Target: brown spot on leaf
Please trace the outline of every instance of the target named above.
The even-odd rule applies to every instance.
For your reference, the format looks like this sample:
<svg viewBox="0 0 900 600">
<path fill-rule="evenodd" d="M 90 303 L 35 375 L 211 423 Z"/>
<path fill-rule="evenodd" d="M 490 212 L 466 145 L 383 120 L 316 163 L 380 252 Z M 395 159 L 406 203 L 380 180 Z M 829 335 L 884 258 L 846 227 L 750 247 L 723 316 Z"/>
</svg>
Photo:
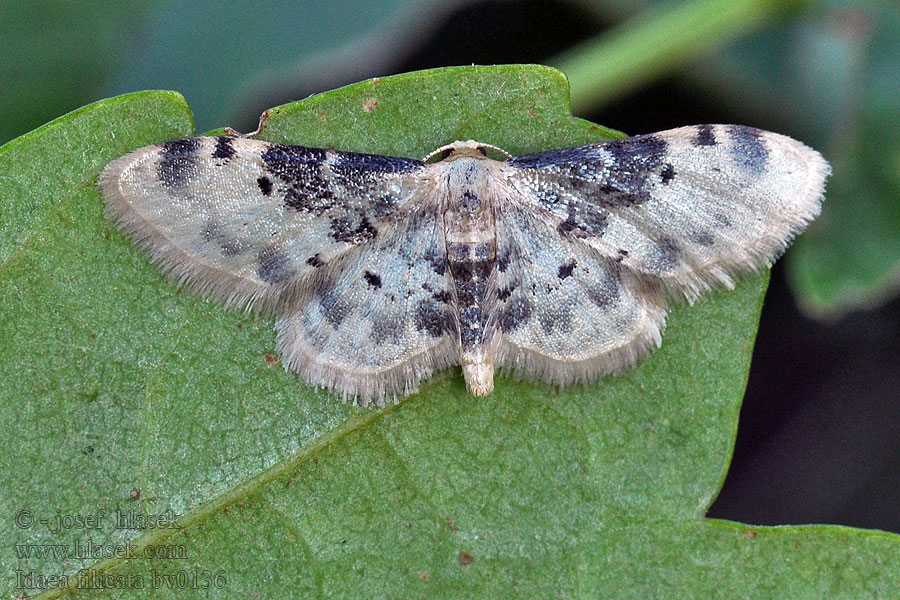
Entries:
<svg viewBox="0 0 900 600">
<path fill-rule="evenodd" d="M 368 97 L 362 100 L 362 107 L 364 112 L 368 113 L 377 108 L 378 102 L 376 98 L 372 97 Z"/>
<path fill-rule="evenodd" d="M 272 365 L 276 364 L 280 361 L 277 357 L 272 354 L 268 352 L 264 354 L 264 359 L 267 364 Z"/>
<path fill-rule="evenodd" d="M 467 566 L 473 562 L 473 557 L 468 553 L 463 551 L 459 553 L 458 558 L 460 565 Z"/>
</svg>

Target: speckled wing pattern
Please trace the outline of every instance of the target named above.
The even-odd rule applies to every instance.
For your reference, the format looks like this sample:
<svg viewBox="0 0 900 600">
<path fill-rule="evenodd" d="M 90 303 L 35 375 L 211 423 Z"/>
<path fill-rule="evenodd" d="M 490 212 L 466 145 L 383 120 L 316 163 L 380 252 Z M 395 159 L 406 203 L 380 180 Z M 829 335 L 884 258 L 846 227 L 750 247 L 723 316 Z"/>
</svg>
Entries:
<svg viewBox="0 0 900 600">
<path fill-rule="evenodd" d="M 417 197 L 418 178 L 413 174 L 424 169 L 421 161 L 275 144 L 256 140 L 223 136 L 182 139 L 142 148 L 109 164 L 100 178 L 109 216 L 168 274 L 199 293 L 221 299 L 228 304 L 274 310 L 304 282 L 319 278 L 323 266 L 340 262 L 348 253 L 376 238 L 380 228 L 391 229 L 408 202 Z"/>
<path fill-rule="evenodd" d="M 100 178 L 108 216 L 170 276 L 198 293 L 276 314 L 277 343 L 285 364 L 308 380 L 365 404 L 408 395 L 436 371 L 460 363 L 469 391 L 476 396 L 492 392 L 494 369 L 562 385 L 591 381 L 629 367 L 660 342 L 667 308 L 678 299 L 692 301 L 708 289 L 733 287 L 736 276 L 769 265 L 819 212 L 829 167 L 819 154 L 791 138 L 740 125 L 700 125 L 591 145 L 492 160 L 478 141 L 458 142 L 442 148 L 443 161 L 434 162 L 285 145 L 237 137 L 193 138 L 142 148 L 109 164 Z"/>
<path fill-rule="evenodd" d="M 670 293 L 692 300 L 712 286 L 733 287 L 734 275 L 770 265 L 819 212 L 829 167 L 819 154 L 803 144 L 786 136 L 738 125 L 698 125 L 570 149 L 519 156 L 509 161 L 516 170 L 510 179 L 525 206 L 539 212 L 561 235 L 579 240 L 624 267 L 654 279 Z"/>
<path fill-rule="evenodd" d="M 511 256 L 509 269 L 499 269 L 501 347 L 498 352 L 500 365 L 518 374 L 566 385 L 626 369 L 660 342 L 667 308 L 674 301 L 693 300 L 709 289 L 734 287 L 735 276 L 769 266 L 819 212 L 829 167 L 818 153 L 790 137 L 739 125 L 698 125 L 591 145 L 513 157 L 504 171 L 511 201 L 498 218 L 498 238 Z"/>
</svg>

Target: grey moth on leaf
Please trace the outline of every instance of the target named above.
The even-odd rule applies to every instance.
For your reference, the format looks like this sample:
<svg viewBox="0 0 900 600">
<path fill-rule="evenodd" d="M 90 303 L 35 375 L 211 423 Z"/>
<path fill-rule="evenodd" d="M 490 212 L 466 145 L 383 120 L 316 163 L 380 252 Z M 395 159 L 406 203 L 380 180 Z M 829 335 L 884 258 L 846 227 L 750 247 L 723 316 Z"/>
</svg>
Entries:
<svg viewBox="0 0 900 600">
<path fill-rule="evenodd" d="M 276 314 L 277 344 L 286 365 L 307 380 L 367 405 L 408 395 L 435 372 L 461 364 L 468 390 L 477 397 L 491 393 L 495 369 L 564 386 L 594 380 L 628 368 L 660 343 L 668 306 L 718 288 L 732 288 L 737 276 L 769 266 L 820 211 L 829 166 L 820 154 L 790 137 L 738 125 L 702 125 L 496 160 L 486 155 L 490 145 L 472 141 L 456 142 L 437 150 L 438 162 L 286 145 L 230 136 L 190 138 L 142 148 L 108 164 L 100 180 L 108 217 L 162 269 L 184 287 L 231 304 Z"/>
</svg>

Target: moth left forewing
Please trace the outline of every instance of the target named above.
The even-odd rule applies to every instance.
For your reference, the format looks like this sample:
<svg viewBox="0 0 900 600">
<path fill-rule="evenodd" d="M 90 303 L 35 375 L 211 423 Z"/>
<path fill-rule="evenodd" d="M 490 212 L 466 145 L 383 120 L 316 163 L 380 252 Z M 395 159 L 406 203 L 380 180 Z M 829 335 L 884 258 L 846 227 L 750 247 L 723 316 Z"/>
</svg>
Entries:
<svg viewBox="0 0 900 600">
<path fill-rule="evenodd" d="M 579 240 L 632 270 L 658 280 L 670 295 L 692 299 L 711 287 L 732 287 L 736 275 L 770 265 L 801 230 L 818 214 L 829 167 L 819 154 L 792 138 L 752 128 L 732 125 L 702 125 L 682 128 L 573 149 L 542 153 L 511 159 L 507 178 L 534 204 L 534 208 L 560 235 Z"/>
<path fill-rule="evenodd" d="M 229 137 L 184 139 L 143 148 L 110 163 L 100 177 L 108 216 L 168 274 L 198 293 L 225 300 L 228 304 L 274 310 L 322 266 L 339 260 L 394 227 L 395 217 L 415 194 L 424 164 L 418 161 L 275 144 L 263 141 Z"/>
</svg>

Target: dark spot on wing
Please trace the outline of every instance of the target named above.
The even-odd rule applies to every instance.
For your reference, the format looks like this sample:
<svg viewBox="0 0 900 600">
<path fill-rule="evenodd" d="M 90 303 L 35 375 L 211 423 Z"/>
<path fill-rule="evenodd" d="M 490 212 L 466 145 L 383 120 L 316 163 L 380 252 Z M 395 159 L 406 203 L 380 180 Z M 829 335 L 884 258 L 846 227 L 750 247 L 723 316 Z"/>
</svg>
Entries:
<svg viewBox="0 0 900 600">
<path fill-rule="evenodd" d="M 335 206 L 334 194 L 330 185 L 325 178 L 316 173 L 311 172 L 304 179 L 290 183 L 285 192 L 284 201 L 286 206 L 301 212 L 307 212 L 320 216 Z"/>
<path fill-rule="evenodd" d="M 260 176 L 262 177 L 257 178 L 257 183 L 260 190 L 262 194 L 266 196 L 270 196 L 272 192 L 273 188 L 273 184 L 271 178 L 264 176 Z"/>
<path fill-rule="evenodd" d="M 680 252 L 680 248 L 674 240 L 670 238 L 662 238 L 657 241 L 655 246 L 651 252 L 651 256 L 655 267 L 659 272 L 665 272 L 674 269 L 678 264 L 678 256 Z"/>
<path fill-rule="evenodd" d="M 414 323 L 417 330 L 426 332 L 433 337 L 439 337 L 451 329 L 451 321 L 450 316 L 446 308 L 435 302 L 429 299 L 424 299 L 419 301 L 415 308 L 414 317 Z"/>
<path fill-rule="evenodd" d="M 563 332 L 571 331 L 573 314 L 571 308 L 567 306 L 557 306 L 559 307 L 549 308 L 538 313 L 538 319 L 545 334 L 551 334 L 556 330 Z"/>
<path fill-rule="evenodd" d="M 338 217 L 331 220 L 331 236 L 335 241 L 344 242 L 353 245 L 359 245 L 374 239 L 377 235 L 377 230 L 370 222 L 365 215 L 360 217 L 358 222 L 352 220 L 348 217 Z"/>
<path fill-rule="evenodd" d="M 588 297 L 594 304 L 601 308 L 605 308 L 616 302 L 620 293 L 618 267 L 604 270 L 603 275 L 596 286 L 589 287 L 585 290 Z"/>
<path fill-rule="evenodd" d="M 370 337 L 376 345 L 380 345 L 389 340 L 395 344 L 399 343 L 401 339 L 403 330 L 405 327 L 405 322 L 393 315 L 385 312 L 374 314 L 372 321 L 372 328 L 370 333 Z"/>
<path fill-rule="evenodd" d="M 730 218 L 726 215 L 722 213 L 715 213 L 713 218 L 717 225 L 723 228 L 732 228 L 733 224 Z"/>
<path fill-rule="evenodd" d="M 374 214 L 376 218 L 382 218 L 394 212 L 398 206 L 396 198 L 389 194 L 381 194 L 375 198 L 372 204 L 373 215 Z"/>
<path fill-rule="evenodd" d="M 611 165 L 600 169 L 597 173 L 587 197 L 598 205 L 610 208 L 640 205 L 651 199 L 649 178 L 660 166 L 668 148 L 668 142 L 652 134 L 632 137 L 605 143 L 601 146 L 610 155 Z"/>
<path fill-rule="evenodd" d="M 436 245 L 432 245 L 426 253 L 425 258 L 431 265 L 434 272 L 438 275 L 444 275 L 446 271 L 447 267 L 446 255 Z"/>
<path fill-rule="evenodd" d="M 261 157 L 266 166 L 267 170 L 285 180 L 290 181 L 302 178 L 308 171 L 309 165 L 317 165 L 323 163 L 327 157 L 327 151 L 323 149 L 293 145 L 271 144 L 261 153 Z"/>
<path fill-rule="evenodd" d="M 532 312 L 532 305 L 528 300 L 520 296 L 511 299 L 500 311 L 499 317 L 498 321 L 502 331 L 508 333 L 514 331 L 531 318 Z"/>
<path fill-rule="evenodd" d="M 557 227 L 557 232 L 562 236 L 566 237 L 570 236 L 573 232 L 578 230 L 578 226 L 576 221 L 574 217 L 570 214 L 567 218 L 559 223 Z"/>
<path fill-rule="evenodd" d="M 204 239 L 209 242 L 213 242 L 219 245 L 220 250 L 223 256 L 232 257 L 242 253 L 247 250 L 246 245 L 242 244 L 239 240 L 223 232 L 219 224 L 214 218 L 210 218 L 206 223 L 203 232 Z"/>
<path fill-rule="evenodd" d="M 451 302 L 452 298 L 451 294 L 446 290 L 441 290 L 433 294 L 432 297 L 436 300 L 445 304 L 449 304 Z"/>
<path fill-rule="evenodd" d="M 243 253 L 249 250 L 249 246 L 246 244 L 241 242 L 235 238 L 221 239 L 220 246 L 222 254 L 227 257 L 233 257 Z"/>
<path fill-rule="evenodd" d="M 689 239 L 697 244 L 702 246 L 709 247 L 715 245 L 715 239 L 711 232 L 707 231 L 697 231 L 691 235 Z"/>
<path fill-rule="evenodd" d="M 629 253 L 626 249 L 618 249 L 618 254 L 616 258 L 615 259 L 617 263 L 620 263 L 624 258 L 628 257 Z"/>
<path fill-rule="evenodd" d="M 760 174 L 765 171 L 769 153 L 764 141 L 760 130 L 749 127 L 737 125 L 730 125 L 727 130 L 733 141 L 731 151 L 733 160 L 754 174 Z"/>
<path fill-rule="evenodd" d="M 197 152 L 200 147 L 201 141 L 198 137 L 179 140 L 170 141 L 163 144 L 160 153 L 160 161 L 157 166 L 157 177 L 166 188 L 180 188 L 185 187 L 196 173 L 197 167 Z"/>
<path fill-rule="evenodd" d="M 676 172 L 673 166 L 669 163 L 664 165 L 662 170 L 660 174 L 662 183 L 667 185 L 676 176 Z"/>
<path fill-rule="evenodd" d="M 320 215 L 334 206 L 333 193 L 328 182 L 322 175 L 322 165 L 327 157 L 327 152 L 323 149 L 273 144 L 260 154 L 267 171 L 287 184 L 284 199 L 285 205 L 298 211 L 311 212 Z"/>
<path fill-rule="evenodd" d="M 717 144 L 712 125 L 705 124 L 696 126 L 696 135 L 691 142 L 694 146 L 712 146 Z"/>
<path fill-rule="evenodd" d="M 571 276 L 576 266 L 576 261 L 573 259 L 572 261 L 566 264 L 560 265 L 558 269 L 558 278 L 563 280 Z"/>
<path fill-rule="evenodd" d="M 606 229 L 609 215 L 609 211 L 602 209 L 598 209 L 590 205 L 586 205 L 581 207 L 579 228 L 583 230 L 587 235 L 599 237 L 602 236 Z"/>
<path fill-rule="evenodd" d="M 610 141 L 601 145 L 612 156 L 615 162 L 620 165 L 627 165 L 631 171 L 648 170 L 659 165 L 668 148 L 667 142 L 653 134 L 646 134 Z"/>
<path fill-rule="evenodd" d="M 368 285 L 375 289 L 381 288 L 382 282 L 380 276 L 367 270 L 364 273 L 364 277 Z"/>
<path fill-rule="evenodd" d="M 354 197 L 372 196 L 373 213 L 378 219 L 396 210 L 396 199 L 382 190 L 384 174 L 411 171 L 425 166 L 421 161 L 402 158 L 344 152 L 327 151 L 323 149 L 277 144 L 273 144 L 260 154 L 266 170 L 286 184 L 284 201 L 286 205 L 299 211 L 311 212 L 321 216 L 336 205 L 335 191 L 339 189 Z M 331 166 L 325 163 L 331 156 Z"/>
<path fill-rule="evenodd" d="M 332 167 L 343 176 L 351 176 L 361 171 L 374 174 L 397 173 L 409 172 L 423 167 L 424 163 L 418 160 L 405 158 L 370 154 L 347 152 L 333 152 L 338 159 Z"/>
<path fill-rule="evenodd" d="M 596 146 L 579 146 L 581 147 L 566 148 L 522 155 L 509 159 L 508 163 L 514 167 L 526 169 L 536 169 L 548 167 L 559 167 L 563 165 L 575 163 L 592 163 L 598 160 Z"/>
<path fill-rule="evenodd" d="M 216 139 L 216 145 L 212 156 L 215 158 L 228 160 L 236 154 L 233 144 L 234 138 L 226 136 L 218 136 Z"/>
<path fill-rule="evenodd" d="M 607 228 L 609 214 L 607 210 L 599 208 L 589 203 L 573 201 L 569 204 L 567 218 L 557 225 L 557 232 L 564 237 L 581 238 L 590 236 L 601 237 Z"/>
<path fill-rule="evenodd" d="M 502 302 L 506 302 L 506 301 L 519 284 L 513 280 L 508 286 L 503 288 L 498 291 L 498 300 Z"/>
<path fill-rule="evenodd" d="M 585 201 L 607 208 L 638 205 L 650 199 L 648 188 L 648 177 L 660 166 L 668 148 L 666 141 L 652 134 L 648 134 L 615 140 L 599 144 L 524 155 L 510 159 L 509 163 L 517 168 L 541 169 L 564 180 L 566 188 L 575 188 L 573 193 Z M 553 192 L 545 192 L 545 205 L 554 196 Z"/>
<path fill-rule="evenodd" d="M 214 241 L 219 233 L 219 229 L 218 225 L 214 220 L 210 219 L 206 223 L 204 227 L 203 234 L 205 241 Z"/>
<path fill-rule="evenodd" d="M 602 235 L 606 225 L 606 209 L 639 205 L 650 199 L 651 176 L 659 172 L 668 149 L 668 143 L 656 135 L 650 134 L 620 139 L 599 144 L 517 157 L 509 161 L 514 167 L 542 169 L 542 175 L 533 186 L 537 188 L 552 188 L 554 179 L 558 181 L 557 186 L 570 190 L 575 199 L 567 207 L 567 219 L 559 229 L 560 233 L 572 235 Z M 550 208 L 559 201 L 555 191 L 542 191 L 539 196 L 543 204 Z"/>
<path fill-rule="evenodd" d="M 320 299 L 319 303 L 322 313 L 335 330 L 342 322 L 353 310 L 353 306 L 340 298 L 340 295 L 335 288 L 331 288 L 324 291 Z"/>
<path fill-rule="evenodd" d="M 510 264 L 511 252 L 509 245 L 504 245 L 497 258 L 497 268 L 499 272 L 504 273 L 506 272 L 509 265 Z"/>
<path fill-rule="evenodd" d="M 261 249 L 258 254 L 257 259 L 258 264 L 257 273 L 260 279 L 264 282 L 273 285 L 284 283 L 292 277 L 292 273 L 290 269 L 290 262 L 286 255 L 280 250 L 274 247 L 269 246 Z"/>
<path fill-rule="evenodd" d="M 319 253 L 310 257 L 306 260 L 306 264 L 314 268 L 318 268 L 324 265 L 324 263 L 319 257 Z"/>
</svg>

